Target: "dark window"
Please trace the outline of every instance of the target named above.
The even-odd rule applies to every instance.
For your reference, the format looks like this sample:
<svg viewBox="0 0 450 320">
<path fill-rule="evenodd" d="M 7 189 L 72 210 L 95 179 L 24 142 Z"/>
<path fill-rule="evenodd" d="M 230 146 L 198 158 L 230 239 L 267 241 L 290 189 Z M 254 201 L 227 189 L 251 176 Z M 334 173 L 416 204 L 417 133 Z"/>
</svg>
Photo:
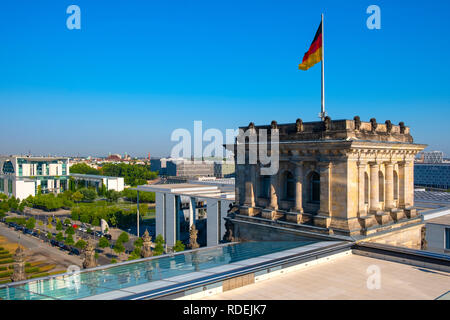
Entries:
<svg viewBox="0 0 450 320">
<path fill-rule="evenodd" d="M 286 172 L 285 175 L 285 196 L 287 200 L 291 200 L 295 199 L 295 182 L 293 174 L 290 172 Z"/>
<path fill-rule="evenodd" d="M 450 228 L 446 228 L 445 231 L 445 235 L 446 245 L 445 243 L 446 247 L 444 247 L 448 250 L 450 250 Z"/>
<path fill-rule="evenodd" d="M 320 176 L 317 172 L 313 172 L 310 177 L 310 198 L 311 202 L 316 203 L 320 203 Z"/>
<path fill-rule="evenodd" d="M 270 176 L 261 176 L 260 180 L 259 197 L 264 198 L 269 198 L 270 190 Z"/>
</svg>

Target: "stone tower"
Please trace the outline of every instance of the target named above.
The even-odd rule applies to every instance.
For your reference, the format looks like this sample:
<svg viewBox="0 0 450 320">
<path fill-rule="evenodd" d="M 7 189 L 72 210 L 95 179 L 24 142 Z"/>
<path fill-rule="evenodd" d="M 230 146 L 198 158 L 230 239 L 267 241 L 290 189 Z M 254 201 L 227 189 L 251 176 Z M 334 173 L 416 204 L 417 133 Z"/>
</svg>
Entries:
<svg viewBox="0 0 450 320">
<path fill-rule="evenodd" d="M 14 256 L 15 263 L 14 264 L 14 270 L 11 279 L 14 283 L 15 282 L 26 280 L 25 266 L 25 262 L 24 258 L 25 256 L 23 248 L 20 244 L 16 250 Z"/>
<path fill-rule="evenodd" d="M 95 248 L 91 241 L 88 241 L 88 243 L 85 248 L 84 251 L 84 256 L 83 267 L 84 269 L 96 267 L 97 265 L 95 257 Z"/>
<path fill-rule="evenodd" d="M 152 245 L 151 237 L 149 234 L 147 229 L 146 229 L 142 237 L 143 241 L 143 244 L 141 250 L 141 256 L 142 258 L 151 257 L 153 254 L 151 249 Z"/>
<path fill-rule="evenodd" d="M 324 235 L 338 235 L 350 237 L 362 237 L 399 226 L 418 222 L 416 210 L 414 206 L 414 157 L 427 146 L 414 143 L 409 129 L 402 121 L 396 126 L 388 120 L 380 124 L 373 118 L 368 122 L 364 122 L 357 116 L 352 120 L 332 120 L 327 116 L 324 121 L 307 122 L 297 119 L 296 123 L 278 125 L 274 120 L 270 125 L 256 126 L 252 123 L 247 127 L 239 128 L 245 134 L 244 139 L 236 139 L 235 144 L 225 146 L 238 155 L 240 147 L 245 152 L 244 162 L 239 164 L 239 157 L 235 155 L 236 173 L 236 203 L 238 210 L 231 220 L 235 226 L 235 236 L 241 239 L 276 239 L 284 232 L 267 229 L 277 226 L 311 234 Z M 278 171 L 271 175 L 262 174 L 262 168 L 269 166 L 261 162 L 261 157 L 252 162 L 252 149 L 257 147 L 260 155 L 262 145 L 268 148 L 268 156 L 278 150 Z"/>
</svg>

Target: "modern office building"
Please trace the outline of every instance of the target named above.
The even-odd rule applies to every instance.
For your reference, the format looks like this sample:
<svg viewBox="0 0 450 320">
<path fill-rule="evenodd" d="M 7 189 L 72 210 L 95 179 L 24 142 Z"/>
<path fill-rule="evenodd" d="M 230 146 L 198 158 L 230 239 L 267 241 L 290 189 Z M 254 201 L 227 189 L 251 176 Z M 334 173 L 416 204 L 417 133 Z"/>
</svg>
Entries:
<svg viewBox="0 0 450 320">
<path fill-rule="evenodd" d="M 230 178 L 235 176 L 235 165 L 233 161 L 233 163 L 221 162 L 215 162 L 214 165 L 214 176 L 218 178 Z"/>
<path fill-rule="evenodd" d="M 102 187 L 102 183 L 105 187 L 105 190 L 114 190 L 119 192 L 124 190 L 124 178 L 122 177 L 103 176 L 99 175 L 79 174 L 70 174 L 70 176 L 78 186 L 93 187 L 98 191 Z"/>
<path fill-rule="evenodd" d="M 22 156 L 0 156 L 0 192 L 20 199 L 24 199 L 30 196 L 35 196 L 40 188 L 42 193 L 58 193 L 62 192 L 68 188 L 69 170 L 69 159 L 62 157 L 44 157 Z"/>
<path fill-rule="evenodd" d="M 414 184 L 417 186 L 442 189 L 450 189 L 450 163 L 414 163 Z"/>
<path fill-rule="evenodd" d="M 444 155 L 442 151 L 431 151 L 429 152 L 422 152 L 418 154 L 418 162 L 425 163 L 443 163 L 444 157 Z"/>
</svg>

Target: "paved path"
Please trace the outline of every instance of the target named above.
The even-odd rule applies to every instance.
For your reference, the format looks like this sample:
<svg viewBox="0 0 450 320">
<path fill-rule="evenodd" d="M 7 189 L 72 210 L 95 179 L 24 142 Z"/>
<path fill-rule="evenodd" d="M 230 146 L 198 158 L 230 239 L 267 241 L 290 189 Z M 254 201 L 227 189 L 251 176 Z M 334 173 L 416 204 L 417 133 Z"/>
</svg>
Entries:
<svg viewBox="0 0 450 320">
<path fill-rule="evenodd" d="M 2 224 L 0 224 L 0 235 L 1 235 L 8 239 L 8 241 L 21 244 L 29 250 L 46 256 L 60 264 L 67 266 L 72 265 L 76 265 L 81 266 L 82 260 L 77 256 L 67 254 L 63 251 L 52 246 L 32 236 L 26 235 L 21 232 L 9 228 Z"/>
</svg>

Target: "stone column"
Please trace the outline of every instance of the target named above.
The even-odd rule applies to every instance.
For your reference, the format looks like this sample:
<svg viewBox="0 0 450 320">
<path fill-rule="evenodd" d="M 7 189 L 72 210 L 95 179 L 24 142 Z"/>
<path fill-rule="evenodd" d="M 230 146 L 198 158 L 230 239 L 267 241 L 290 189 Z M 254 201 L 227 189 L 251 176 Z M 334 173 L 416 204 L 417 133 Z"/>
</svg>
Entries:
<svg viewBox="0 0 450 320">
<path fill-rule="evenodd" d="M 377 163 L 371 163 L 370 166 L 370 211 L 371 213 L 375 213 L 379 211 L 380 210 L 379 195 L 379 164 Z"/>
<path fill-rule="evenodd" d="M 254 207 L 255 205 L 254 187 L 255 187 L 254 179 L 255 173 L 255 165 L 249 165 L 250 167 L 249 173 L 246 177 L 245 188 L 245 201 L 244 205 L 248 206 L 249 207 Z"/>
<path fill-rule="evenodd" d="M 277 188 L 277 175 L 275 174 L 271 176 L 270 181 L 270 208 L 274 210 L 277 210 L 278 208 L 278 201 L 276 192 Z"/>
<path fill-rule="evenodd" d="M 394 208 L 394 179 L 393 172 L 394 164 L 391 162 L 385 164 L 385 207 L 388 212 Z"/>
<path fill-rule="evenodd" d="M 303 213 L 302 200 L 302 194 L 303 174 L 303 163 L 301 162 L 296 166 L 295 171 L 295 185 L 296 187 L 295 192 L 296 190 L 295 197 L 295 211 L 300 212 L 298 213 Z"/>
<path fill-rule="evenodd" d="M 366 166 L 367 164 L 362 162 L 358 162 L 358 213 L 360 217 L 365 215 L 367 214 L 366 210 L 365 199 L 365 172 Z"/>
<path fill-rule="evenodd" d="M 410 207 L 414 206 L 414 190 L 413 173 L 414 167 L 413 162 L 407 161 L 405 161 L 404 170 L 405 184 L 404 182 L 405 188 L 405 207 Z"/>
<path fill-rule="evenodd" d="M 398 203 L 398 207 L 404 209 L 406 206 L 406 195 L 407 177 L 406 179 L 407 173 L 407 169 L 405 164 L 407 163 L 403 162 L 400 162 L 399 165 L 399 178 L 398 176 L 399 182 L 399 192 Z"/>
<path fill-rule="evenodd" d="M 319 214 L 323 216 L 330 216 L 331 206 L 331 162 L 319 163 L 320 171 L 320 205 Z"/>
</svg>

